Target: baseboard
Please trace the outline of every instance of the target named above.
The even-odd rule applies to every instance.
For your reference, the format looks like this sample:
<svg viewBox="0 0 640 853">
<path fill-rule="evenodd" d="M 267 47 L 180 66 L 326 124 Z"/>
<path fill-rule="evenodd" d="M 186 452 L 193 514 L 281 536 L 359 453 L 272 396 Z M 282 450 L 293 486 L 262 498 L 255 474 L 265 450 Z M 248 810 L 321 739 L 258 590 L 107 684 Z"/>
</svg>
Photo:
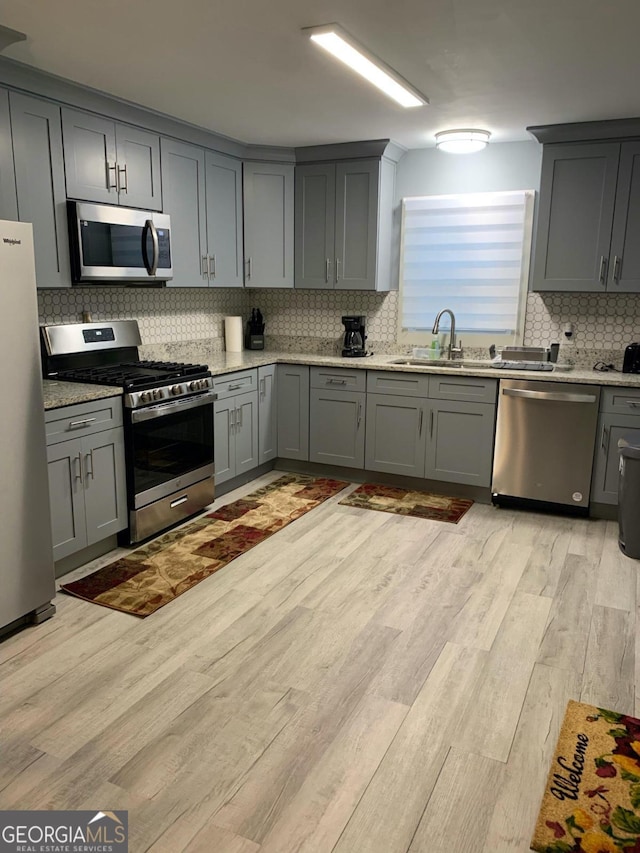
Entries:
<svg viewBox="0 0 640 853">
<path fill-rule="evenodd" d="M 111 536 L 58 561 L 54 565 L 56 578 L 57 578 L 101 556 L 118 547 L 117 534 Z"/>
<path fill-rule="evenodd" d="M 218 498 L 235 489 L 244 485 L 274 469 L 275 462 L 274 459 L 261 465 L 243 474 L 233 478 L 220 485 L 216 480 L 215 491 L 215 496 Z"/>
<path fill-rule="evenodd" d="M 589 513 L 592 518 L 618 521 L 618 506 L 609 504 L 597 503 L 591 503 L 589 507 Z"/>
</svg>

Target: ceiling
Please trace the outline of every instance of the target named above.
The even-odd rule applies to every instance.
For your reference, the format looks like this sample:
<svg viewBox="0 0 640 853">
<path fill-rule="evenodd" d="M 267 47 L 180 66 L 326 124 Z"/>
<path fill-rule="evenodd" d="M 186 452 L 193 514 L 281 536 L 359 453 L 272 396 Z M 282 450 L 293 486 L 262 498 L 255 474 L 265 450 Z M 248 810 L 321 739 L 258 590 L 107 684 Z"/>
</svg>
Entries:
<svg viewBox="0 0 640 853">
<path fill-rule="evenodd" d="M 524 128 L 531 125 L 640 116 L 640 49 L 640 3 L 635 0 L 514 0 L 346 0 L 70 0 L 2 0 L 0 24 L 25 32 L 28 40 L 8 47 L 3 55 L 248 143 L 292 146 L 389 137 L 409 148 L 432 147 L 436 131 L 454 127 L 481 127 L 492 131 L 494 142 L 532 139 Z M 311 43 L 300 32 L 301 28 L 336 21 L 430 98 L 431 105 L 413 109 L 399 107 Z"/>
</svg>

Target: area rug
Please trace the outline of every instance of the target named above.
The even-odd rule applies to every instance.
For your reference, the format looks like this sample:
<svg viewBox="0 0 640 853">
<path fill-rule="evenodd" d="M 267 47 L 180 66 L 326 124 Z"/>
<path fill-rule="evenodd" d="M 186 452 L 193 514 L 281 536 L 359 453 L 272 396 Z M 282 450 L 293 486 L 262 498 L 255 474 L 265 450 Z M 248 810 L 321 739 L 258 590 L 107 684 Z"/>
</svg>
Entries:
<svg viewBox="0 0 640 853">
<path fill-rule="evenodd" d="M 166 533 L 144 546 L 79 580 L 63 584 L 61 590 L 88 601 L 141 617 L 146 617 L 208 577 L 231 561 L 350 485 L 343 481 L 299 475 L 285 475 L 239 500 L 223 506 L 181 528 Z"/>
<path fill-rule="evenodd" d="M 569 701 L 552 763 L 531 847 L 540 853 L 640 853 L 640 719 L 573 701 Z"/>
<path fill-rule="evenodd" d="M 344 505 L 393 513 L 452 523 L 457 523 L 473 504 L 472 500 L 448 497 L 431 493 L 376 484 L 363 484 L 338 503 Z"/>
</svg>

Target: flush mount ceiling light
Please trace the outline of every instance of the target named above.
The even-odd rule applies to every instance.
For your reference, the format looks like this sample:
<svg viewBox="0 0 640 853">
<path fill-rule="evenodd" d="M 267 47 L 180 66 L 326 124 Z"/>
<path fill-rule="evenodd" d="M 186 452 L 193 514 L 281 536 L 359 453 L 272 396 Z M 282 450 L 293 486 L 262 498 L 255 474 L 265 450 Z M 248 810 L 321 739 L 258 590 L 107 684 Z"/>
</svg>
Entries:
<svg viewBox="0 0 640 853">
<path fill-rule="evenodd" d="M 313 41 L 370 82 L 403 107 L 416 107 L 428 104 L 428 99 L 405 80 L 389 66 L 370 52 L 338 24 L 328 24 L 326 25 L 303 28 L 302 32 Z"/>
<path fill-rule="evenodd" d="M 486 147 L 489 141 L 491 135 L 489 131 L 478 129 L 454 129 L 456 130 L 443 131 L 435 134 L 437 148 L 450 153 L 471 153 L 479 151 Z"/>
<path fill-rule="evenodd" d="M 0 51 L 4 50 L 8 46 L 15 43 L 26 40 L 26 35 L 23 33 L 4 26 L 0 24 Z"/>
</svg>

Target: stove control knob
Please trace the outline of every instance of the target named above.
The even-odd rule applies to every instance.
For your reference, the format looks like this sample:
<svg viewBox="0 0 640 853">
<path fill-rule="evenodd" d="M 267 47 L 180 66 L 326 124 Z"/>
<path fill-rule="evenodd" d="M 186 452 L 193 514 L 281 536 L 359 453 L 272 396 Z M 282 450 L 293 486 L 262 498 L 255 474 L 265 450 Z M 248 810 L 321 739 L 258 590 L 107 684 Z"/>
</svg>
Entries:
<svg viewBox="0 0 640 853">
<path fill-rule="evenodd" d="M 189 382 L 189 390 L 194 391 L 199 390 L 200 386 L 200 383 L 196 380 Z"/>
<path fill-rule="evenodd" d="M 153 398 L 156 399 L 161 399 L 164 397 L 164 393 L 162 389 L 155 389 L 153 392 Z"/>
<path fill-rule="evenodd" d="M 140 395 L 140 400 L 145 403 L 150 402 L 153 398 L 153 393 L 150 391 L 143 391 Z"/>
<path fill-rule="evenodd" d="M 170 387 L 170 394 L 174 396 L 180 395 L 183 391 L 183 390 L 181 385 L 175 385 Z"/>
</svg>

